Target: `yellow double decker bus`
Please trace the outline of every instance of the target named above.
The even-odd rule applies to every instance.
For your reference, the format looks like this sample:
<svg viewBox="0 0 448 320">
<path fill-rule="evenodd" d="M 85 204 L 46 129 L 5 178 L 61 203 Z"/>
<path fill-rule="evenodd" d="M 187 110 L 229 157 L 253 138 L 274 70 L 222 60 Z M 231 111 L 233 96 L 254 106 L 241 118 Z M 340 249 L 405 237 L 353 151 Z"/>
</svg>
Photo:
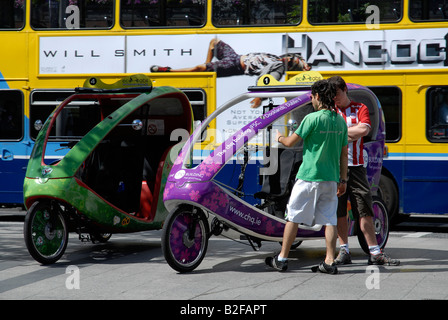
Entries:
<svg viewBox="0 0 448 320">
<path fill-rule="evenodd" d="M 51 110 L 89 77 L 96 76 L 111 82 L 128 75 L 138 73 L 148 74 L 154 85 L 170 85 L 183 89 L 192 103 L 196 120 L 200 121 L 229 99 L 255 84 L 260 75 L 270 73 L 278 79 L 289 78 L 301 70 L 312 69 L 327 77 L 338 74 L 348 81 L 369 87 L 379 97 L 385 116 L 388 154 L 384 159 L 380 190 L 392 216 L 397 213 L 448 213 L 448 203 L 444 195 L 448 187 L 448 121 L 444 105 L 448 98 L 447 64 L 448 4 L 443 0 L 346 0 L 62 0 L 4 0 L 0 13 L 0 182 L 0 203 L 5 205 L 22 203 L 22 185 L 26 164 L 37 133 L 34 123 L 44 120 Z M 224 137 L 262 114 L 263 107 L 253 108 L 247 105 L 229 114 L 224 114 L 210 127 Z M 211 134 L 204 138 L 204 144 L 213 138 Z M 260 101 L 264 107 L 270 101 Z M 47 155 L 57 157 L 56 151 Z"/>
</svg>

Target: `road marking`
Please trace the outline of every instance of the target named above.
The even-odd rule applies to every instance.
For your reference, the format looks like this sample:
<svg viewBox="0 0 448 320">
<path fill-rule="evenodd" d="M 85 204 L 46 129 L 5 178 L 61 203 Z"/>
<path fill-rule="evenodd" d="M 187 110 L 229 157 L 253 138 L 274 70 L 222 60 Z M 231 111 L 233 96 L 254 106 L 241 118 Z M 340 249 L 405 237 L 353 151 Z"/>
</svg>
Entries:
<svg viewBox="0 0 448 320">
<path fill-rule="evenodd" d="M 411 238 L 418 238 L 423 237 L 427 235 L 431 234 L 431 232 L 414 232 L 416 233 L 411 233 L 404 236 L 402 237 Z"/>
</svg>

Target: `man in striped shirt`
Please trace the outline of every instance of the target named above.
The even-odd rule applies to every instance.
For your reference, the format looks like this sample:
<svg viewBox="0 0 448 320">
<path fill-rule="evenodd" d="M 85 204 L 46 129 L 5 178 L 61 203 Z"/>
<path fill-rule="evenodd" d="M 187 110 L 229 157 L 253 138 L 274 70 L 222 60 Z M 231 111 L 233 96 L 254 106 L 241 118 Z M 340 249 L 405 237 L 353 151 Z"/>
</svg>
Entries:
<svg viewBox="0 0 448 320">
<path fill-rule="evenodd" d="M 347 191 L 343 196 L 339 197 L 338 209 L 337 213 L 338 219 L 338 236 L 340 244 L 340 251 L 338 256 L 335 261 L 336 264 L 347 264 L 351 263 L 351 258 L 348 243 L 347 199 L 349 195 L 351 204 L 354 215 L 359 219 L 361 229 L 369 247 L 370 254 L 368 264 L 389 265 L 399 265 L 400 261 L 389 257 L 381 251 L 375 236 L 373 221 L 372 197 L 363 158 L 363 137 L 370 133 L 371 125 L 368 108 L 364 104 L 355 102 L 350 100 L 347 94 L 348 90 L 345 82 L 340 76 L 334 76 L 329 79 L 335 86 L 337 91 L 334 100 L 339 114 L 343 117 L 347 124 L 348 128 L 348 172 Z"/>
</svg>

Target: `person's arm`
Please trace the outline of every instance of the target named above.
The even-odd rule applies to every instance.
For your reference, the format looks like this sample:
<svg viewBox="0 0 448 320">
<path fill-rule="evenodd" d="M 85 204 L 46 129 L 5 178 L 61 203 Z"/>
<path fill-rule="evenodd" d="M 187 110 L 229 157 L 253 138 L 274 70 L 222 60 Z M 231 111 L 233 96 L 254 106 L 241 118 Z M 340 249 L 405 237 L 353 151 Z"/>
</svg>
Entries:
<svg viewBox="0 0 448 320">
<path fill-rule="evenodd" d="M 301 140 L 303 139 L 298 135 L 299 134 L 294 133 L 291 135 L 286 137 L 277 132 L 277 141 L 287 147 L 291 147 L 293 146 Z"/>
<path fill-rule="evenodd" d="M 349 142 L 356 141 L 361 138 L 369 134 L 371 128 L 371 124 L 369 112 L 368 107 L 364 105 L 362 105 L 357 115 L 358 119 L 358 124 L 354 126 L 348 128 L 348 140 Z"/>
<path fill-rule="evenodd" d="M 273 63 L 268 67 L 263 69 L 258 78 L 256 83 L 258 83 L 259 79 L 261 79 L 264 75 L 269 74 L 275 79 L 278 81 L 280 80 L 285 72 L 285 68 L 283 62 L 284 61 L 278 61 L 277 63 Z M 257 97 L 250 101 L 251 105 L 251 108 L 258 108 L 262 103 L 262 99 Z"/>
<path fill-rule="evenodd" d="M 361 138 L 365 136 L 370 132 L 370 128 L 367 124 L 361 123 L 360 123 L 355 126 L 349 127 L 348 130 L 348 140 L 349 142 L 354 141 L 356 141 Z"/>
<path fill-rule="evenodd" d="M 340 183 L 338 183 L 337 194 L 338 197 L 343 195 L 346 191 L 348 175 L 348 145 L 346 145 L 342 147 L 340 158 Z"/>
</svg>

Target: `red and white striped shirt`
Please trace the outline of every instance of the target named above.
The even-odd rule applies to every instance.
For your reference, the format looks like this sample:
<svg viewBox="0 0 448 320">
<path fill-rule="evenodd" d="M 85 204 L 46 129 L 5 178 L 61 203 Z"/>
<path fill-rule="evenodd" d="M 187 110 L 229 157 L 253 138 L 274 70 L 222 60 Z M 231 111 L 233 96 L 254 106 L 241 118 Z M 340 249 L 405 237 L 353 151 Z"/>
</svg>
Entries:
<svg viewBox="0 0 448 320">
<path fill-rule="evenodd" d="M 351 101 L 351 103 L 345 108 L 341 108 L 337 107 L 338 113 L 343 117 L 347 124 L 348 128 L 356 125 L 362 123 L 366 125 L 371 129 L 371 124 L 370 119 L 369 112 L 368 108 L 364 104 Z M 359 166 L 364 164 L 363 153 L 363 138 L 361 138 L 356 141 L 348 142 L 348 166 Z"/>
</svg>

